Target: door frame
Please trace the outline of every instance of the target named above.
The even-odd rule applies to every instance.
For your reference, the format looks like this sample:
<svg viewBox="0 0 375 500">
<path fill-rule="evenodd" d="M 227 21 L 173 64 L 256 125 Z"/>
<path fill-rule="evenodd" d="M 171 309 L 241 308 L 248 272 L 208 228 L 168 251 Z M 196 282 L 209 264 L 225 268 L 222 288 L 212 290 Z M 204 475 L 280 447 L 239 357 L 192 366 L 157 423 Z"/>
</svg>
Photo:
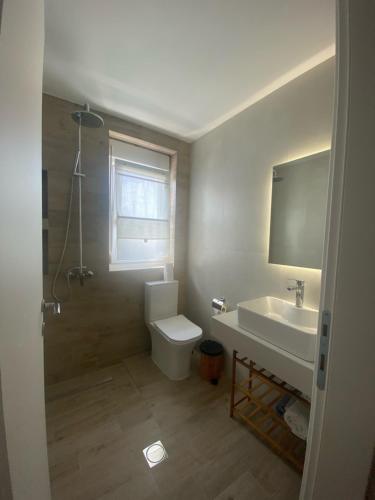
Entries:
<svg viewBox="0 0 375 500">
<path fill-rule="evenodd" d="M 42 285 L 42 208 L 41 204 L 42 128 L 42 91 L 44 36 L 44 0 L 4 0 L 0 38 L 0 69 L 1 75 L 0 110 L 0 225 L 1 229 L 0 264 L 1 281 L 0 292 L 0 365 L 1 371 L 0 414 L 0 499 L 7 499 L 12 495 L 15 500 L 27 499 L 50 500 L 50 491 L 45 412 L 42 319 L 41 303 L 43 290 Z"/>
<path fill-rule="evenodd" d="M 334 335 L 334 301 L 336 289 L 337 267 L 337 260 L 339 251 L 340 229 L 342 213 L 344 174 L 346 155 L 346 141 L 348 122 L 349 83 L 348 11 L 347 0 L 342 1 L 336 0 L 336 65 L 335 78 L 333 130 L 330 164 L 329 191 L 323 258 L 319 320 L 314 372 L 309 431 L 304 470 L 300 495 L 300 499 L 312 498 L 312 492 L 316 477 L 324 416 L 327 396 L 327 390 L 319 390 L 316 383 L 317 378 L 319 350 L 322 322 L 322 311 L 330 311 L 332 320 L 331 327 L 331 335 Z M 330 348 L 326 365 L 326 384 L 331 365 Z"/>
<path fill-rule="evenodd" d="M 330 170 L 329 201 L 323 260 L 320 313 L 317 344 L 320 345 L 321 313 L 326 310 L 331 312 L 330 343 L 326 365 L 326 381 L 324 390 L 318 389 L 316 384 L 319 352 L 316 352 L 310 423 L 304 473 L 300 493 L 300 500 L 330 499 L 339 494 L 355 500 L 363 497 L 371 464 L 373 428 L 369 423 L 375 415 L 374 405 L 371 401 L 371 394 L 362 395 L 361 391 L 369 390 L 374 369 L 371 355 L 375 346 L 371 328 L 371 296 L 374 284 L 373 262 L 371 258 L 373 243 L 369 226 L 373 211 L 368 210 L 371 197 L 368 190 L 374 182 L 374 155 L 368 132 L 375 126 L 375 113 L 368 111 L 371 107 L 370 94 L 375 78 L 375 66 L 371 59 L 371 47 L 375 40 L 370 21 L 375 9 L 368 0 L 336 0 L 336 63 L 333 138 Z M 345 323 L 349 306 L 352 311 L 348 327 Z M 366 397 L 369 402 L 360 409 L 359 404 Z M 353 317 L 359 331 L 352 330 Z M 355 235 L 351 233 L 355 224 L 359 229 Z M 344 403 L 352 405 L 349 412 Z M 357 286 L 360 281 L 363 287 Z"/>
</svg>

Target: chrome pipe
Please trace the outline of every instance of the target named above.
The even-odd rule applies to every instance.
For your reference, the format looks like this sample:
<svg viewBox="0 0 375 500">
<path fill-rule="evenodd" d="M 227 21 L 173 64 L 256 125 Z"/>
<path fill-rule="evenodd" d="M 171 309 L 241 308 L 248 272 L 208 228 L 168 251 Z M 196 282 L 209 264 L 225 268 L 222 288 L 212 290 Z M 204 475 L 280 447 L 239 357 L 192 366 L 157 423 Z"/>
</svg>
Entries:
<svg viewBox="0 0 375 500">
<path fill-rule="evenodd" d="M 78 179 L 78 201 L 79 205 L 78 209 L 79 215 L 79 264 L 80 276 L 83 276 L 83 248 L 82 225 L 82 183 L 81 160 L 81 118 L 79 119 L 78 136 L 78 169 L 77 173 Z M 83 280 L 81 280 L 81 285 L 83 285 Z"/>
</svg>

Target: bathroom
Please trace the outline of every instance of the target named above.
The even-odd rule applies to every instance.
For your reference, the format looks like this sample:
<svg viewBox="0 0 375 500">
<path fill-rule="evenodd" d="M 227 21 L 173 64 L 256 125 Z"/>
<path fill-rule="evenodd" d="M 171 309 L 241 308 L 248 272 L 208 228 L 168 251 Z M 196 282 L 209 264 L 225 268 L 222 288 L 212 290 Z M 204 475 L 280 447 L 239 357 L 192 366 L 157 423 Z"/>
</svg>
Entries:
<svg viewBox="0 0 375 500">
<path fill-rule="evenodd" d="M 64 273 L 78 263 L 79 243 L 77 195 L 75 191 L 70 234 L 62 269 L 54 294 L 62 302 L 60 315 L 46 315 L 45 340 L 45 368 L 47 403 L 47 430 L 51 431 L 50 453 L 52 485 L 56 487 L 56 498 L 68 497 L 69 488 L 88 487 L 78 473 L 77 485 L 65 470 L 67 457 L 60 455 L 64 442 L 76 434 L 63 430 L 80 417 L 89 428 L 93 419 L 101 417 L 99 430 L 110 416 L 87 413 L 87 391 L 93 391 L 91 404 L 96 401 L 96 390 L 103 398 L 116 382 L 114 372 L 124 366 L 138 388 L 154 386 L 146 382 L 149 377 L 161 378 L 150 361 L 150 337 L 145 320 L 145 283 L 163 280 L 163 267 L 151 263 L 152 269 L 108 270 L 112 267 L 108 250 L 110 215 L 110 202 L 108 158 L 110 143 L 113 157 L 122 156 L 131 161 L 133 150 L 125 149 L 131 137 L 176 152 L 176 199 L 173 272 L 179 287 L 178 310 L 202 329 L 206 337 L 212 337 L 211 297 L 226 297 L 229 309 L 235 309 L 238 302 L 267 295 L 294 301 L 294 292 L 287 292 L 288 279 L 295 278 L 305 281 L 305 305 L 317 309 L 319 304 L 320 270 L 271 264 L 268 257 L 272 182 L 272 166 L 329 149 L 332 131 L 333 90 L 335 61 L 330 57 L 191 144 L 102 113 L 104 125 L 97 128 L 82 128 L 82 169 L 87 176 L 82 180 L 83 248 L 84 263 L 94 274 L 85 278 L 83 287 L 73 276 L 68 289 Z M 44 297 L 49 297 L 60 256 L 66 228 L 67 206 L 76 151 L 77 123 L 71 118 L 78 105 L 44 93 L 43 100 L 43 163 L 48 179 L 48 273 L 45 277 Z M 126 419 L 129 412 L 139 419 L 146 435 L 139 443 L 140 451 L 176 425 L 172 418 L 173 412 L 183 428 L 176 435 L 185 435 L 183 419 L 180 413 L 189 402 L 174 398 L 156 413 L 157 431 L 147 435 L 150 424 L 149 413 L 134 411 L 132 399 L 122 409 Z M 271 455 L 263 468 L 275 467 L 275 476 L 264 489 L 260 478 L 258 497 L 276 494 L 278 486 L 286 499 L 297 497 L 300 478 Z M 88 438 L 80 433 L 75 438 L 78 452 L 68 457 L 69 468 L 84 467 L 78 442 Z M 207 485 L 208 494 L 219 495 L 222 481 Z M 172 498 L 177 491 L 166 489 L 163 481 L 158 487 Z M 74 416 L 59 413 L 61 406 L 70 406 Z M 109 455 L 113 441 L 103 436 L 102 446 L 107 446 Z M 160 421 L 170 404 L 170 422 Z M 201 409 L 187 408 L 190 416 L 192 411 L 208 411 L 205 403 Z M 74 407 L 81 393 L 86 404 Z M 195 496 L 194 481 L 190 480 L 190 495 Z M 172 450 L 166 445 L 169 461 L 173 461 Z M 215 393 L 208 390 L 206 397 L 216 399 Z M 228 485 L 238 477 L 228 475 Z M 282 474 L 285 481 L 285 492 L 279 478 Z M 224 411 L 227 402 L 223 401 L 219 411 Z M 159 395 L 158 405 L 168 393 Z M 328 180 L 328 159 L 324 168 Z M 171 378 L 187 378 L 183 373 Z M 133 482 L 124 481 L 127 490 Z M 95 483 L 90 483 L 91 488 L 101 488 Z M 147 397 L 141 404 L 151 404 Z M 185 461 L 190 454 L 184 449 Z M 227 348 L 237 348 L 235 342 Z"/>
<path fill-rule="evenodd" d="M 349 340 L 334 358 L 330 342 L 339 319 L 335 300 L 351 289 L 338 272 L 344 250 L 344 222 L 353 220 L 344 204 L 369 214 L 371 178 L 346 193 L 357 182 L 352 170 L 340 170 L 343 151 L 361 117 L 343 109 L 350 73 L 346 66 L 349 38 L 354 47 L 358 30 L 347 36 L 346 16 L 352 12 L 333 1 L 239 2 L 235 9 L 225 1 L 191 2 L 102 2 L 33 0 L 43 14 L 30 31 L 45 34 L 38 68 L 43 63 L 40 109 L 39 163 L 40 188 L 32 190 L 40 206 L 34 220 L 42 232 L 39 275 L 30 276 L 38 266 L 28 266 L 28 296 L 40 297 L 30 283 L 38 276 L 43 306 L 38 305 L 39 353 L 18 373 L 12 345 L 1 345 L 0 410 L 0 460 L 2 456 L 2 421 L 11 429 L 12 414 L 21 432 L 8 439 L 9 482 L 15 498 L 37 500 L 178 500 L 276 500 L 345 498 L 370 498 L 374 483 L 368 471 L 373 451 L 367 425 L 374 411 L 371 401 L 363 402 L 363 425 L 347 420 L 347 425 L 358 433 L 358 453 L 349 459 L 362 469 L 356 475 L 353 464 L 351 487 L 331 480 L 339 474 L 340 456 L 349 463 L 348 450 L 357 450 L 353 439 L 344 452 L 333 448 L 334 430 L 346 432 L 337 422 L 342 384 L 358 406 L 358 389 L 343 370 L 349 356 Z M 32 382 L 29 393 L 38 405 L 30 421 L 36 422 L 19 476 L 11 446 L 16 442 L 20 451 L 25 422 L 15 406 L 9 413 L 7 398 L 14 388 L 6 382 L 18 378 Z M 364 343 L 351 345 L 356 369 L 369 380 L 370 334 L 363 319 Z M 16 0 L 17 9 L 5 0 L 4 19 L 17 17 L 26 0 Z M 365 243 L 360 279 L 372 242 L 372 234 L 356 236 Z M 369 293 L 361 305 L 362 319 L 368 312 Z M 353 24 L 366 21 L 352 8 Z M 369 70 L 357 67 L 360 83 Z M 15 337 L 14 354 L 25 343 Z M 371 148 L 363 141 L 363 154 Z"/>
<path fill-rule="evenodd" d="M 47 405 L 47 429 L 51 434 L 49 446 L 52 488 L 56 498 L 69 497 L 73 489 L 82 489 L 81 497 L 91 498 L 91 489 L 99 490 L 109 485 L 85 480 L 86 474 L 104 461 L 99 452 L 96 460 L 84 460 L 100 445 L 106 450 L 105 457 L 118 453 L 113 435 L 86 446 L 87 435 L 66 430 L 77 418 L 90 428 L 93 419 L 98 419 L 97 432 L 115 416 L 95 409 L 98 395 L 105 398 L 117 383 L 116 371 L 121 370 L 121 383 L 134 382 L 143 397 L 120 404 L 121 420 L 137 419 L 128 429 L 145 434 L 137 442 L 135 462 L 145 461 L 141 450 L 161 439 L 169 458 L 150 472 L 156 486 L 144 487 L 139 496 L 151 494 L 174 498 L 184 486 L 184 477 L 194 474 L 197 453 L 210 474 L 212 455 L 205 457 L 198 444 L 182 451 L 187 462 L 185 475 L 171 487 L 157 474 L 173 475 L 181 453 L 170 443 L 171 437 L 185 441 L 191 419 L 212 407 L 212 411 L 224 412 L 224 426 L 214 442 L 218 454 L 227 453 L 220 443 L 226 428 L 229 389 L 223 380 L 215 392 L 198 379 L 200 334 L 205 338 L 215 338 L 211 302 L 213 297 L 225 297 L 227 309 L 232 311 L 240 301 L 273 295 L 293 303 L 295 292 L 287 290 L 288 280 L 295 278 L 305 282 L 304 307 L 319 308 L 321 270 L 307 267 L 288 266 L 269 263 L 272 188 L 272 167 L 331 149 L 335 57 L 333 45 L 322 56 L 321 62 L 295 76 L 287 83 L 195 140 L 188 142 L 94 109 L 103 121 L 85 128 L 86 115 L 82 114 L 81 140 L 82 200 L 83 268 L 93 272 L 93 276 L 84 275 L 82 287 L 73 271 L 79 263 L 79 232 L 78 179 L 74 178 L 73 204 L 69 234 L 60 274 L 56 277 L 65 235 L 72 174 L 76 157 L 78 124 L 72 117 L 83 106 L 58 97 L 47 51 L 43 104 L 43 167 L 46 171 L 48 208 L 46 221 L 48 273 L 44 281 L 44 299 L 61 302 L 61 314 L 45 314 L 44 352 Z M 172 250 L 164 249 L 163 262 L 140 262 L 139 252 L 146 252 L 155 233 L 142 235 L 151 239 L 140 242 L 145 249 L 122 254 L 120 246 L 133 244 L 122 224 L 140 217 L 168 218 L 160 207 L 153 215 L 146 203 L 162 205 L 164 192 L 148 191 L 151 177 L 146 178 L 146 187 L 136 190 L 137 199 L 128 202 L 135 174 L 138 183 L 145 173 L 141 170 L 130 172 L 141 164 L 164 167 L 162 152 L 166 152 L 170 199 L 169 234 Z M 263 456 L 252 436 L 245 448 L 253 451 L 234 474 L 223 479 L 222 469 L 203 487 L 209 498 L 253 487 L 261 499 L 279 493 L 286 498 L 297 497 L 301 477 L 267 450 L 263 466 L 257 462 L 252 476 L 253 453 Z M 191 369 L 184 369 L 186 362 L 180 352 L 167 353 L 150 334 L 147 323 L 175 316 L 176 287 L 172 283 L 158 300 L 163 302 L 163 312 L 149 313 L 145 301 L 145 283 L 156 283 L 146 289 L 152 294 L 161 293 L 165 261 L 173 263 L 173 278 L 178 282 L 178 312 L 191 321 L 175 328 L 176 338 L 196 326 L 198 332 L 185 349 L 189 358 L 194 346 L 196 362 Z M 155 369 L 152 360 L 169 379 L 193 379 L 186 383 L 187 399 L 181 397 L 162 403 L 170 391 L 181 390 L 177 382 L 171 386 Z M 121 475 L 120 494 L 144 484 L 145 477 L 126 480 Z M 240 348 L 228 330 L 221 341 L 227 353 Z M 67 459 L 60 449 L 74 436 L 76 449 Z M 128 447 L 128 430 L 121 424 L 121 433 L 115 428 L 110 431 Z M 158 398 L 143 396 L 144 385 L 152 393 L 155 385 L 148 382 L 149 377 L 157 380 Z M 243 439 L 239 421 L 230 431 L 232 440 Z M 192 498 L 200 488 L 195 479 L 190 479 L 188 490 Z M 321 266 L 323 237 L 320 233 L 318 244 L 317 266 Z M 327 181 L 322 190 L 327 198 L 329 160 L 327 156 L 324 175 Z M 239 487 L 238 481 L 246 464 L 251 472 Z M 113 223 L 121 237 L 112 249 Z M 230 381 L 231 359 L 227 354 L 225 361 L 227 377 Z M 201 390 L 212 403 L 198 403 Z M 261 474 L 273 467 L 271 478 L 264 481 Z M 89 391 L 94 408 L 92 415 L 87 408 Z M 192 439 L 202 431 L 191 424 Z M 73 416 L 59 411 L 62 405 L 73 412 Z M 197 391 L 196 408 L 188 403 Z M 207 430 L 207 444 L 215 437 Z M 81 394 L 85 402 L 82 406 L 76 402 Z M 301 184 L 298 189 L 304 192 L 310 187 Z M 171 367 L 162 363 L 170 356 Z M 146 196 L 145 207 L 138 198 Z M 73 267 L 68 286 L 66 277 Z M 116 485 L 109 484 L 118 496 Z M 147 200 L 147 193 L 157 199 Z"/>
</svg>

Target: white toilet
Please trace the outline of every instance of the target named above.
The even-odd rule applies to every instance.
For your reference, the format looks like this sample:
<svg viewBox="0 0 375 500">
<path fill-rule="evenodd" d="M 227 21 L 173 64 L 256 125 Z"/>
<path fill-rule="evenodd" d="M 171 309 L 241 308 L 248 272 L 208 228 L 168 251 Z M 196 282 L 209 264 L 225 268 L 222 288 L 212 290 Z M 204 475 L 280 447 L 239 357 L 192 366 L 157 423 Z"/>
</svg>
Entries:
<svg viewBox="0 0 375 500">
<path fill-rule="evenodd" d="M 152 348 L 152 358 L 154 362 L 165 375 L 172 380 L 181 380 L 186 378 L 190 375 L 192 354 L 195 344 L 202 336 L 202 330 L 183 315 L 177 315 L 178 293 L 178 281 L 158 281 L 145 283 L 145 321 L 151 334 Z"/>
</svg>

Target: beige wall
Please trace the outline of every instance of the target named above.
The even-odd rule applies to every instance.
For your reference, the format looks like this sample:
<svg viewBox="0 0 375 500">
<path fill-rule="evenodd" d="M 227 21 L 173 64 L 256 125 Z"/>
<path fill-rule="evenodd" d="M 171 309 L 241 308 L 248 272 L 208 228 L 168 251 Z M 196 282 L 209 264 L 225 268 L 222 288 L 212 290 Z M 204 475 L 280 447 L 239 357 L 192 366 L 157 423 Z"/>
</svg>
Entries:
<svg viewBox="0 0 375 500">
<path fill-rule="evenodd" d="M 306 280 L 305 300 L 307 305 L 318 307 L 321 271 L 272 264 L 268 264 L 268 250 L 271 204 L 272 166 L 329 148 L 331 140 L 333 95 L 334 60 L 330 59 L 271 94 L 194 143 L 192 153 L 189 235 L 188 282 L 188 315 L 208 332 L 210 327 L 210 299 L 215 296 L 224 296 L 232 307 L 242 300 L 268 295 L 294 300 L 293 294 L 286 291 L 287 278 L 297 278 Z"/>
<path fill-rule="evenodd" d="M 180 281 L 179 309 L 184 309 L 185 270 L 187 239 L 188 195 L 189 179 L 190 145 L 161 133 L 102 113 L 105 123 L 104 129 L 83 129 L 82 148 L 83 171 L 87 174 L 83 187 L 84 262 L 95 274 L 94 278 L 86 282 L 82 288 L 74 281 L 70 300 L 63 304 L 61 317 L 47 319 L 45 338 L 45 358 L 46 380 L 49 384 L 78 375 L 99 367 L 121 361 L 125 357 L 150 347 L 149 334 L 144 324 L 143 299 L 145 281 L 161 279 L 162 270 L 121 271 L 109 272 L 108 225 L 109 202 L 108 195 L 108 132 L 112 130 L 145 140 L 178 151 L 176 201 L 175 277 Z M 48 255 L 49 275 L 45 279 L 45 297 L 50 296 L 50 284 L 62 246 L 69 186 L 76 148 L 77 128 L 70 115 L 77 105 L 44 94 L 43 103 L 43 168 L 48 169 L 49 235 Z M 78 260 L 77 215 L 75 203 L 71 235 L 63 268 L 76 265 Z M 62 295 L 66 294 L 64 283 L 60 280 L 58 289 Z"/>
</svg>

